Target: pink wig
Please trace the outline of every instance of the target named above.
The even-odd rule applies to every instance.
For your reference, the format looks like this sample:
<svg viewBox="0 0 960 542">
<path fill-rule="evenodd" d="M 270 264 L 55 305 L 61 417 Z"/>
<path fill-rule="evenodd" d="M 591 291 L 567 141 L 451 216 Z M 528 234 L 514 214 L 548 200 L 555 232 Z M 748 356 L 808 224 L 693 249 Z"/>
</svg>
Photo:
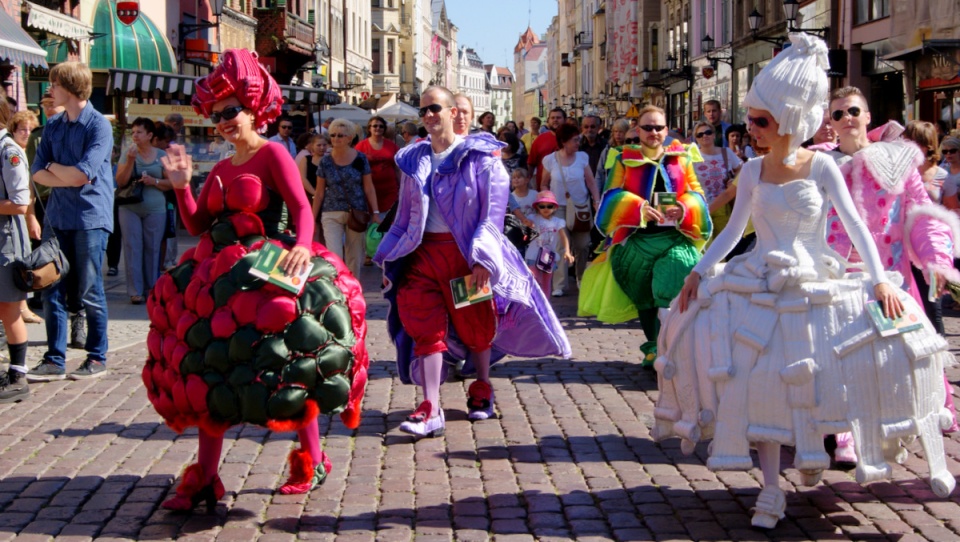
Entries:
<svg viewBox="0 0 960 542">
<path fill-rule="evenodd" d="M 212 106 L 219 101 L 234 95 L 243 106 L 254 113 L 254 128 L 259 131 L 279 117 L 282 112 L 283 98 L 278 84 L 258 61 L 256 53 L 243 49 L 229 49 L 223 53 L 221 60 L 213 72 L 197 80 L 191 104 L 197 113 L 209 119 Z"/>
</svg>

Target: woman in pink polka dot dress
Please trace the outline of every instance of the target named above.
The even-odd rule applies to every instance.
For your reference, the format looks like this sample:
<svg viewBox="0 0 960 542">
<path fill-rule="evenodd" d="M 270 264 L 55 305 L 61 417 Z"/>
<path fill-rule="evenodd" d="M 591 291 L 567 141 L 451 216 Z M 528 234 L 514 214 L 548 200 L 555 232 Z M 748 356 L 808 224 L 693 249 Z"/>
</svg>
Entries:
<svg viewBox="0 0 960 542">
<path fill-rule="evenodd" d="M 922 299 L 927 296 L 926 285 L 918 286 L 911 271 L 913 264 L 927 275 L 934 273 L 941 288 L 947 281 L 960 282 L 960 273 L 953 267 L 953 260 L 958 254 L 956 241 L 960 235 L 960 221 L 956 216 L 931 201 L 918 171 L 924 157 L 917 145 L 898 138 L 904 128 L 896 123 L 888 123 L 867 133 L 866 128 L 870 121 L 865 101 L 856 89 L 849 87 L 835 91 L 831 105 L 834 127 L 839 134 L 839 146 L 829 153 L 840 166 L 855 206 L 872 235 L 885 270 L 899 272 L 903 278 L 902 288 L 922 305 Z M 827 224 L 827 243 L 838 253 L 853 264 L 861 261 L 836 213 L 831 210 Z M 835 458 L 839 463 L 855 463 L 857 458 L 851 442 L 840 433 Z M 952 425 L 943 429 L 947 432 L 958 431 L 951 387 L 944 376 L 947 391 L 945 406 L 950 412 Z"/>
</svg>

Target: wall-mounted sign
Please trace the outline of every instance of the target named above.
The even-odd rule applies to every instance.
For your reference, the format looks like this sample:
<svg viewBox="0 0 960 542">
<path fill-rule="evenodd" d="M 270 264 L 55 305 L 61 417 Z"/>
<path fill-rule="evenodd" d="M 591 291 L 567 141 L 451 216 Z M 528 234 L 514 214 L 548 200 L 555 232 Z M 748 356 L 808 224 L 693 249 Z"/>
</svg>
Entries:
<svg viewBox="0 0 960 542">
<path fill-rule="evenodd" d="M 124 0 L 122 1 L 118 1 L 116 5 L 116 12 L 119 20 L 126 25 L 132 25 L 137 19 L 140 13 L 139 0 L 132 1 Z"/>
</svg>

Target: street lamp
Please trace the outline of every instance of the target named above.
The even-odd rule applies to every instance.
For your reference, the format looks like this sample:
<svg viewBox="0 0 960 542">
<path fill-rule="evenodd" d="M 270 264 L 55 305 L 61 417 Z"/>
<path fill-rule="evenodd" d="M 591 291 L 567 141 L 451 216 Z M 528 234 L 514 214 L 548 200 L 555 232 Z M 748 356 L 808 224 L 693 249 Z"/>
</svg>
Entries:
<svg viewBox="0 0 960 542">
<path fill-rule="evenodd" d="M 821 28 L 815 28 L 807 29 L 796 27 L 795 24 L 799 14 L 800 5 L 798 0 L 784 0 L 783 6 L 789 32 L 800 32 L 820 37 L 826 41 L 829 35 L 829 27 Z"/>
<path fill-rule="evenodd" d="M 778 47 L 782 46 L 785 40 L 783 37 L 774 38 L 770 38 L 758 36 L 759 29 L 762 24 L 763 17 L 755 7 L 752 12 L 748 16 L 748 24 L 752 38 L 756 41 L 761 41 L 769 43 Z"/>
<path fill-rule="evenodd" d="M 201 20 L 195 24 L 191 24 L 181 23 L 178 25 L 180 49 L 183 53 L 185 40 L 187 36 L 199 31 L 209 29 L 220 27 L 220 20 L 226 0 L 210 0 L 211 8 L 216 21 L 212 22 L 208 20 Z M 220 49 L 220 35 L 218 30 L 217 35 L 217 53 Z"/>
<path fill-rule="evenodd" d="M 795 21 L 799 13 L 800 3 L 796 0 L 784 0 L 783 5 L 785 16 L 789 27 L 793 27 Z"/>
<path fill-rule="evenodd" d="M 723 62 L 733 66 L 733 57 L 732 53 L 729 55 L 713 55 L 711 54 L 714 49 L 714 39 L 708 34 L 704 36 L 701 42 L 701 47 L 703 52 L 706 53 L 708 60 L 715 69 L 716 69 L 718 62 Z"/>
</svg>

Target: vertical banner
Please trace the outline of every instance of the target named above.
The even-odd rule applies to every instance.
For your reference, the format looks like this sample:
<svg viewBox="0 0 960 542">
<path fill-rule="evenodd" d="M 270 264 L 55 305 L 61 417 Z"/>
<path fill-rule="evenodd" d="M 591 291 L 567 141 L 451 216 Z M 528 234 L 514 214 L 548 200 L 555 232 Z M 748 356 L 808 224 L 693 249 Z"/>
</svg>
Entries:
<svg viewBox="0 0 960 542">
<path fill-rule="evenodd" d="M 622 83 L 630 83 L 629 76 L 637 66 L 638 56 L 638 0 L 609 0 L 607 6 L 606 20 L 607 30 L 607 80 L 616 80 Z"/>
</svg>

